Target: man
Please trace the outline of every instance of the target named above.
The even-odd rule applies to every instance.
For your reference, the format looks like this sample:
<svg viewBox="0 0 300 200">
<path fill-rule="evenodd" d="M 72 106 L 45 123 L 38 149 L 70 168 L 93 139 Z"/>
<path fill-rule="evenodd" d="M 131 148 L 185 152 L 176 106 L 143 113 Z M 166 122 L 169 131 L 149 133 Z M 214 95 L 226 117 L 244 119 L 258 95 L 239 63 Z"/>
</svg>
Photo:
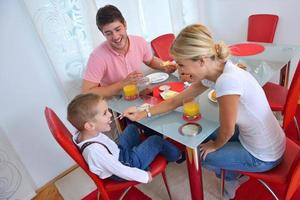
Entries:
<svg viewBox="0 0 300 200">
<path fill-rule="evenodd" d="M 120 11 L 115 6 L 107 5 L 98 10 L 96 18 L 96 22 L 99 29 L 105 37 L 106 41 L 99 45 L 91 54 L 88 63 L 82 86 L 82 92 L 86 93 L 90 92 L 99 94 L 104 97 L 109 97 L 118 94 L 122 89 L 126 85 L 134 83 L 144 75 L 141 72 L 141 65 L 144 63 L 151 68 L 171 73 L 176 70 L 176 65 L 168 61 L 164 62 L 160 59 L 152 55 L 152 53 L 148 45 L 144 39 L 138 36 L 127 36 L 127 27 L 126 22 Z"/>
</svg>

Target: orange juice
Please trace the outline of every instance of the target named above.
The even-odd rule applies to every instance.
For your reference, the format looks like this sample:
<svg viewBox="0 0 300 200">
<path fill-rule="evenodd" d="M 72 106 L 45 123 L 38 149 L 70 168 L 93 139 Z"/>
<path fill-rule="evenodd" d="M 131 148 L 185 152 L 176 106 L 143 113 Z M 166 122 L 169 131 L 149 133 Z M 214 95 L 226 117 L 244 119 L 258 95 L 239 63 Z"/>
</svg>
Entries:
<svg viewBox="0 0 300 200">
<path fill-rule="evenodd" d="M 138 92 L 137 86 L 134 84 L 129 84 L 131 85 L 127 85 L 123 87 L 123 91 L 124 93 L 125 99 L 132 99 L 132 100 L 136 98 L 137 98 Z"/>
<path fill-rule="evenodd" d="M 200 113 L 199 105 L 198 103 L 194 101 L 189 101 L 191 102 L 184 103 L 183 108 L 183 112 L 185 116 L 189 118 L 193 118 L 197 117 Z"/>
</svg>

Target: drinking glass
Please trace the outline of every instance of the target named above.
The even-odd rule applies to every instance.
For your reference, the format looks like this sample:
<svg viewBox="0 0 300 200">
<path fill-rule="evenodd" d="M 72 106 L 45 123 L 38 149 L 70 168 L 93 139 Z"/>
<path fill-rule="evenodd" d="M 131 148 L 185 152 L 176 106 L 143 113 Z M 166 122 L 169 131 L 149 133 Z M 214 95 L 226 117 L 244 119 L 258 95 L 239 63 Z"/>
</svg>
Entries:
<svg viewBox="0 0 300 200">
<path fill-rule="evenodd" d="M 127 85 L 123 87 L 124 97 L 127 100 L 134 100 L 138 98 L 138 89 L 136 84 L 130 84 L 128 85 Z"/>
<path fill-rule="evenodd" d="M 183 118 L 188 121 L 192 121 L 200 119 L 200 107 L 198 102 L 192 97 L 188 97 L 183 100 Z"/>
</svg>

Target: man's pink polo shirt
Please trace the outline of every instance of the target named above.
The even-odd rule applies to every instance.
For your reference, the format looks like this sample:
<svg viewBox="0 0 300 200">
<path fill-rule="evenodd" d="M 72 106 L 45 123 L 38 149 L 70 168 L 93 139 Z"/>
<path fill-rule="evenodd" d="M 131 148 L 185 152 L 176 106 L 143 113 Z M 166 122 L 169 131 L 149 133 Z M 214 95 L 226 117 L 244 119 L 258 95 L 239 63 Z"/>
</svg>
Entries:
<svg viewBox="0 0 300 200">
<path fill-rule="evenodd" d="M 91 82 L 98 83 L 101 85 L 109 85 L 116 82 L 120 81 L 126 78 L 128 74 L 134 71 L 141 71 L 141 67 L 143 62 L 147 62 L 151 60 L 153 56 L 149 46 L 145 40 L 141 37 L 137 36 L 129 36 L 130 43 L 128 52 L 125 56 L 114 51 L 109 45 L 107 41 L 99 45 L 91 54 L 89 58 L 86 71 L 84 75 L 84 79 Z"/>
</svg>

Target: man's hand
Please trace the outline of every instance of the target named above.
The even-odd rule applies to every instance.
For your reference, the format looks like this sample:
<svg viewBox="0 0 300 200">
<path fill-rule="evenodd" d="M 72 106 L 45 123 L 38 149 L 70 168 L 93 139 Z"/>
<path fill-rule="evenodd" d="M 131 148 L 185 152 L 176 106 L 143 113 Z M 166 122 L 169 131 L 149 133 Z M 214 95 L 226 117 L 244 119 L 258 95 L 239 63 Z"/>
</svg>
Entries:
<svg viewBox="0 0 300 200">
<path fill-rule="evenodd" d="M 176 71 L 177 69 L 177 64 L 173 62 L 167 61 L 165 61 L 161 63 L 161 66 L 164 67 L 164 71 L 168 73 L 172 73 Z"/>
<path fill-rule="evenodd" d="M 126 78 L 121 82 L 123 82 L 123 86 L 130 84 L 136 84 L 138 80 L 142 78 L 143 76 L 143 74 L 139 72 L 135 71 L 130 73 L 129 73 Z"/>
</svg>

